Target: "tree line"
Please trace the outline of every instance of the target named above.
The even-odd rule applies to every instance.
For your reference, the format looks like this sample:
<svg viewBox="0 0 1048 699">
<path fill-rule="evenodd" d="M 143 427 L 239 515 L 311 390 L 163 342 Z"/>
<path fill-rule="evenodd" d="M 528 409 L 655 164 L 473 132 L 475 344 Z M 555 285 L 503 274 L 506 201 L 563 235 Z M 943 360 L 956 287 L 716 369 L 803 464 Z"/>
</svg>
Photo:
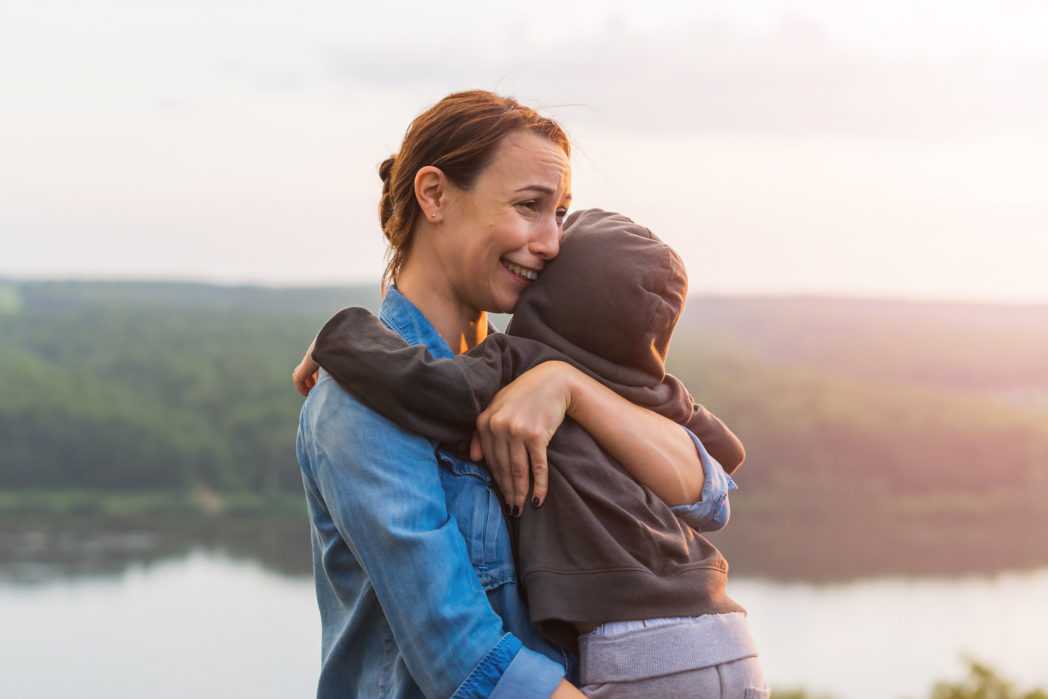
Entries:
<svg viewBox="0 0 1048 699">
<path fill-rule="evenodd" d="M 377 288 L 294 290 L 177 284 L 0 282 L 0 489 L 79 488 L 114 490 L 183 489 L 203 485 L 217 490 L 265 493 L 296 492 L 302 488 L 292 449 L 301 399 L 291 388 L 289 373 L 320 326 L 338 308 L 351 305 L 377 306 Z M 903 493 L 982 492 L 989 487 L 1040 488 L 1048 484 L 1048 426 L 1043 409 L 1010 405 L 987 397 L 986 391 L 897 383 L 802 364 L 788 365 L 766 359 L 770 350 L 721 336 L 684 330 L 672 344 L 669 366 L 703 402 L 727 421 L 746 442 L 750 458 L 740 477 L 770 492 L 796 486 L 800 473 L 825 485 Z"/>
</svg>

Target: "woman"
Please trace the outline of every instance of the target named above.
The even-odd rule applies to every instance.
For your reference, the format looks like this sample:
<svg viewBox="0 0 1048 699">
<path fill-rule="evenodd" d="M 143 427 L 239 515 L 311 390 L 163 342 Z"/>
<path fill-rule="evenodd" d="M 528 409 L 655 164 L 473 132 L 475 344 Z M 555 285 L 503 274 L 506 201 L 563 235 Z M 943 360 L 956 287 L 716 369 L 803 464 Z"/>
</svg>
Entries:
<svg viewBox="0 0 1048 699">
<path fill-rule="evenodd" d="M 316 338 L 313 356 L 345 389 L 405 429 L 427 436 L 457 453 L 469 442 L 478 412 L 500 388 L 534 366 L 555 360 L 575 365 L 627 399 L 688 426 L 702 440 L 695 442 L 705 466 L 702 502 L 686 515 L 671 507 L 692 503 L 688 474 L 648 469 L 633 473 L 618 465 L 575 423 L 561 425 L 549 446 L 550 489 L 542 508 L 528 507 L 510 528 L 518 579 L 525 588 L 530 618 L 546 639 L 580 657 L 580 690 L 594 699 L 680 696 L 737 699 L 767 696 L 766 683 L 744 609 L 726 593 L 728 561 L 700 532 L 721 529 L 728 520 L 727 493 L 734 485 L 728 475 L 746 458 L 742 444 L 726 425 L 695 401 L 681 382 L 665 371 L 666 355 L 687 294 L 686 270 L 678 255 L 646 228 L 619 214 L 592 209 L 574 212 L 566 221 L 559 255 L 522 294 L 506 332 L 494 334 L 469 351 L 447 359 L 434 359 L 421 347 L 409 345 L 364 308 L 347 308 L 335 315 Z"/>
<path fill-rule="evenodd" d="M 629 402 L 569 365 L 548 363 L 527 371 L 498 393 L 479 419 L 471 456 L 484 459 L 491 471 L 441 450 L 421 436 L 405 432 L 349 396 L 325 372 L 312 379 L 315 366 L 305 359 L 295 372 L 296 386 L 309 393 L 300 418 L 297 451 L 310 511 L 316 587 L 323 628 L 323 659 L 318 696 L 582 697 L 562 676 L 570 659 L 538 637 L 530 625 L 516 586 L 505 523 L 490 482 L 494 477 L 512 515 L 521 513 L 533 475 L 535 504 L 541 504 L 546 492 L 546 447 L 566 415 L 581 424 L 613 458 L 630 468 L 686 466 L 699 475 L 703 468 L 691 437 L 677 423 Z M 570 199 L 569 143 L 560 126 L 512 100 L 478 91 L 452 94 L 413 120 L 398 154 L 382 164 L 381 219 L 392 253 L 383 281 L 387 288 L 379 317 L 408 343 L 425 345 L 434 357 L 451 356 L 475 346 L 491 332 L 486 312 L 511 312 L 520 294 L 558 252 L 563 219 Z"/>
</svg>

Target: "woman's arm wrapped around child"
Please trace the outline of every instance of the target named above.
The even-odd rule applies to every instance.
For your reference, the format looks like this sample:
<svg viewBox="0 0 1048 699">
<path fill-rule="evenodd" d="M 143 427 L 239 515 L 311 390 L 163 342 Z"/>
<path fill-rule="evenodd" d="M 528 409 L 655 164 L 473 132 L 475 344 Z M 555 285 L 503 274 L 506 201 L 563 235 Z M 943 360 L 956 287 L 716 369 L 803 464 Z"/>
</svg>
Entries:
<svg viewBox="0 0 1048 699">
<path fill-rule="evenodd" d="M 469 445 L 479 417 L 499 391 L 521 374 L 543 362 L 556 361 L 574 366 L 581 372 L 571 388 L 572 402 L 567 414 L 581 423 L 595 426 L 589 432 L 613 457 L 627 450 L 632 458 L 621 460 L 635 478 L 670 505 L 691 503 L 701 499 L 707 468 L 687 467 L 689 461 L 662 453 L 636 454 L 637 449 L 658 450 L 657 445 L 635 435 L 653 427 L 642 419 L 660 420 L 652 411 L 629 415 L 585 415 L 615 401 L 600 401 L 598 393 L 611 390 L 583 367 L 548 345 L 526 338 L 495 333 L 466 353 L 446 358 L 436 358 L 422 346 L 410 346 L 364 308 L 347 308 L 335 315 L 324 327 L 314 343 L 313 359 L 361 401 L 406 429 L 433 438 L 461 456 L 469 456 Z M 691 407 L 691 418 L 683 422 L 716 461 L 729 473 L 739 466 L 746 455 L 741 442 L 719 418 L 693 401 L 682 386 L 676 386 Z"/>
</svg>

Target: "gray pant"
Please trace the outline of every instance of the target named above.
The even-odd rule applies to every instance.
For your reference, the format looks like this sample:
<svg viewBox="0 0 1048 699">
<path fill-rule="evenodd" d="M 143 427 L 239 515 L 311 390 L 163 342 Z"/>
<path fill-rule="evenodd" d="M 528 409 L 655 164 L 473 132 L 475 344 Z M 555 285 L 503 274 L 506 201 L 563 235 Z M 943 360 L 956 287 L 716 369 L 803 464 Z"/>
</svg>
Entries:
<svg viewBox="0 0 1048 699">
<path fill-rule="evenodd" d="M 743 613 L 696 617 L 610 623 L 580 638 L 583 686 L 579 689 L 593 699 L 764 699 L 770 697 L 755 647 Z"/>
</svg>

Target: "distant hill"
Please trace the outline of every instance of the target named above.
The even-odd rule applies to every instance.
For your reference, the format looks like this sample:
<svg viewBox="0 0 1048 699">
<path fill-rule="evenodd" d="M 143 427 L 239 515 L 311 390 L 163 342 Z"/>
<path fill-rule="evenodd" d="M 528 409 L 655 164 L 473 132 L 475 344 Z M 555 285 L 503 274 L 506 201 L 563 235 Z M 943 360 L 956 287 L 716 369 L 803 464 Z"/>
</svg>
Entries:
<svg viewBox="0 0 1048 699">
<path fill-rule="evenodd" d="M 244 285 L 219 285 L 189 282 L 85 281 L 20 281 L 0 279 L 0 308 L 17 309 L 26 314 L 39 314 L 72 311 L 80 309 L 137 310 L 160 309 L 175 311 L 195 310 L 219 313 L 251 312 L 256 313 L 287 313 L 312 316 L 330 314 L 346 306 L 358 305 L 376 309 L 380 299 L 378 284 L 337 287 L 288 288 Z"/>
<path fill-rule="evenodd" d="M 785 492 L 806 483 L 912 494 L 1042 487 L 1048 479 L 1048 406 L 1041 403 L 1048 381 L 1048 307 L 817 298 L 699 297 L 691 298 L 670 351 L 670 369 L 690 386 L 698 399 L 722 416 L 745 439 L 750 457 L 739 478 L 758 492 Z M 346 305 L 378 306 L 378 286 L 297 289 L 176 283 L 21 281 L 0 282 L 0 467 L 0 487 L 186 488 L 201 484 L 223 489 L 295 491 L 300 487 L 292 449 L 299 398 L 291 389 L 288 375 L 314 333 L 332 312 Z"/>
<path fill-rule="evenodd" d="M 676 334 L 674 348 L 698 344 L 776 365 L 815 367 L 821 371 L 877 380 L 901 381 L 920 386 L 981 389 L 1022 396 L 1048 390 L 1048 305 L 1025 305 L 799 296 L 699 296 L 690 297 Z M 153 309 L 231 313 L 240 312 L 326 316 L 343 307 L 355 305 L 376 309 L 380 301 L 378 285 L 295 288 L 174 282 L 17 281 L 0 279 L 0 316 L 17 310 L 30 315 L 88 308 L 116 310 Z"/>
<path fill-rule="evenodd" d="M 737 570 L 757 575 L 831 579 L 888 572 L 968 572 L 1048 562 L 1048 542 L 1035 534 L 1048 528 L 1048 373 L 1048 309 L 1042 307 L 795 297 L 696 297 L 691 298 L 672 345 L 668 367 L 743 438 L 749 458 L 736 476 L 742 489 L 733 495 L 733 522 L 714 538 Z M 301 484 L 293 450 L 300 401 L 288 378 L 311 338 L 334 310 L 350 305 L 378 306 L 378 286 L 296 289 L 180 283 L 5 281 L 0 286 L 0 503 L 81 502 L 101 491 L 108 497 L 155 503 L 170 491 L 179 503 L 197 492 L 224 492 L 234 499 L 301 502 Z M 19 519 L 34 514 L 29 505 L 19 506 Z M 290 535 L 302 536 L 299 516 Z"/>
<path fill-rule="evenodd" d="M 690 298 L 677 336 L 688 342 L 704 342 L 747 353 L 771 365 L 803 366 L 878 381 L 903 382 L 916 386 L 991 390 L 1022 395 L 1024 391 L 1048 391 L 1048 305 L 1019 305 L 816 297 L 728 297 L 702 296 Z"/>
</svg>

